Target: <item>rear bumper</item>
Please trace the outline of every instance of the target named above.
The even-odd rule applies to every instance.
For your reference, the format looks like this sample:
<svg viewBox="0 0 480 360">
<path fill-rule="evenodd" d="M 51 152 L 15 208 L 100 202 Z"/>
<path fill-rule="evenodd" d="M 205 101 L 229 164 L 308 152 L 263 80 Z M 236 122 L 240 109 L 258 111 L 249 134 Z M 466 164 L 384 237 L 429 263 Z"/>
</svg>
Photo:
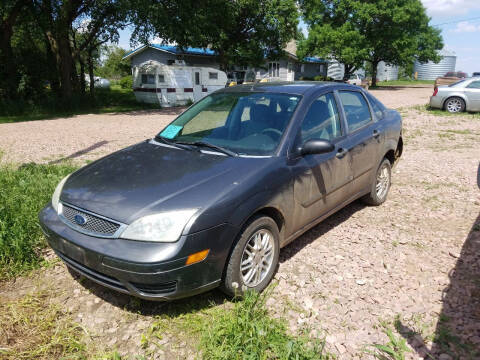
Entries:
<svg viewBox="0 0 480 360">
<path fill-rule="evenodd" d="M 431 96 L 430 99 L 430 107 L 435 108 L 442 109 L 443 107 L 443 97 L 437 96 Z"/>
<path fill-rule="evenodd" d="M 221 281 L 223 270 L 236 229 L 229 225 L 223 224 L 197 233 L 181 237 L 176 243 L 152 243 L 118 239 L 102 239 L 79 233 L 64 224 L 50 205 L 39 213 L 40 224 L 49 244 L 68 267 L 97 283 L 114 290 L 149 300 L 171 300 L 185 297 L 206 291 L 219 285 Z M 185 265 L 188 255 L 210 248 L 208 256 L 205 260 L 191 265 Z"/>
</svg>

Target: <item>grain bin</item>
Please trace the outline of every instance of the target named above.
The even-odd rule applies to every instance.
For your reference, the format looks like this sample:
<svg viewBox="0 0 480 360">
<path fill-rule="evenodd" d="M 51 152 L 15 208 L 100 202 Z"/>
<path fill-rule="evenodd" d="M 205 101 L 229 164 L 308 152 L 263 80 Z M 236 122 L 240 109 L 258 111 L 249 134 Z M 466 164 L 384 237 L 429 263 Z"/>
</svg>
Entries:
<svg viewBox="0 0 480 360">
<path fill-rule="evenodd" d="M 327 76 L 336 80 L 343 80 L 344 74 L 344 65 L 335 60 L 331 59 L 333 60 L 329 60 L 328 65 L 327 72 Z"/>
<path fill-rule="evenodd" d="M 454 52 L 444 49 L 438 52 L 439 55 L 442 56 L 442 60 L 436 64 L 431 61 L 423 64 L 415 60 L 414 67 L 414 73 L 417 72 L 419 80 L 434 80 L 438 77 L 444 76 L 448 72 L 455 71 L 456 63 L 456 55 Z"/>
<path fill-rule="evenodd" d="M 388 65 L 384 62 L 382 61 L 378 64 L 377 69 L 377 81 L 384 81 L 397 80 L 398 78 L 398 73 L 399 69 L 398 66 Z"/>
</svg>

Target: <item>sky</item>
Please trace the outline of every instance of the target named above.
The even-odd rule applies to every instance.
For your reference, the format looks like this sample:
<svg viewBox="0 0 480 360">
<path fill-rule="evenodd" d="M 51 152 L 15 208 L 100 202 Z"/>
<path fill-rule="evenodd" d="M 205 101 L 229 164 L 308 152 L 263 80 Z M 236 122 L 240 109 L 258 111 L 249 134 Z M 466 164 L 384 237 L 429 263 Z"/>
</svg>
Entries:
<svg viewBox="0 0 480 360">
<path fill-rule="evenodd" d="M 431 24 L 441 29 L 444 42 L 445 48 L 456 53 L 457 57 L 456 70 L 466 72 L 470 74 L 473 72 L 480 72 L 480 0 L 421 0 L 427 10 L 427 14 L 431 17 Z M 120 32 L 119 46 L 130 50 L 130 39 L 131 29 L 125 29 Z"/>
</svg>

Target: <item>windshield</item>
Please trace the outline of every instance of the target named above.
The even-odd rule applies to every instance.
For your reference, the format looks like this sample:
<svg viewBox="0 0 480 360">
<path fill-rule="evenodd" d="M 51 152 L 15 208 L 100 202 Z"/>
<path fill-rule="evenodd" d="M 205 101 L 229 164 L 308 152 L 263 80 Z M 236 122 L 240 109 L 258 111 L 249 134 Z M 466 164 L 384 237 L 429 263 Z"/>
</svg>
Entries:
<svg viewBox="0 0 480 360">
<path fill-rule="evenodd" d="M 285 130 L 300 100 L 300 96 L 281 94 L 257 93 L 219 93 L 208 96 L 187 110 L 163 130 L 158 136 L 173 142 L 184 143 L 206 143 L 220 147 L 241 155 L 272 155 L 276 149 Z"/>
</svg>

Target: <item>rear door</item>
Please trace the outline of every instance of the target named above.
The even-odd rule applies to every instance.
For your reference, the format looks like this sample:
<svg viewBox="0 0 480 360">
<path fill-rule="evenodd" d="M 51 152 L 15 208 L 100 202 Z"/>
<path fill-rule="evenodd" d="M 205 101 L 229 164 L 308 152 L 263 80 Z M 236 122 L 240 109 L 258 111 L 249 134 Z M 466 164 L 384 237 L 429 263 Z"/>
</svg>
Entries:
<svg viewBox="0 0 480 360">
<path fill-rule="evenodd" d="M 339 107 L 333 92 L 318 96 L 311 104 L 302 122 L 296 140 L 296 147 L 300 146 L 310 139 L 327 139 L 335 145 L 335 150 L 326 154 L 312 154 L 301 156 L 297 154 L 291 161 L 292 170 L 295 175 L 294 185 L 295 213 L 293 226 L 294 232 L 301 229 L 341 204 L 350 197 L 352 176 L 350 155 L 347 147 L 347 142 L 341 120 Z"/>
<path fill-rule="evenodd" d="M 465 89 L 465 95 L 467 96 L 469 105 L 467 110 L 470 111 L 480 111 L 480 80 L 476 81 L 474 81 L 467 85 Z"/>
<path fill-rule="evenodd" d="M 373 117 L 368 103 L 365 97 L 361 91 L 349 90 L 343 90 L 338 92 L 345 117 L 349 142 L 350 153 L 352 160 L 353 181 L 352 188 L 354 195 L 363 192 L 371 188 L 374 173 L 378 164 L 380 149 L 384 136 L 378 122 Z"/>
</svg>

